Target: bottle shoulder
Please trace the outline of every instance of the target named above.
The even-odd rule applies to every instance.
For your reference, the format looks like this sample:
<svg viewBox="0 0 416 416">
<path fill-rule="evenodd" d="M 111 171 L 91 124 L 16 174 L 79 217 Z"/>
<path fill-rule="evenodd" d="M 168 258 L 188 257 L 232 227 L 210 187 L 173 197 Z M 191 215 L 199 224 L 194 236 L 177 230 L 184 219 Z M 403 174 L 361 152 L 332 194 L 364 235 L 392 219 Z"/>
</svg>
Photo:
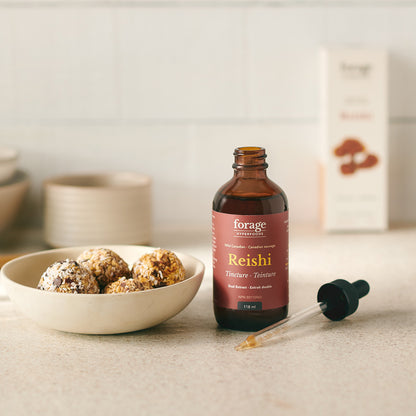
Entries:
<svg viewBox="0 0 416 416">
<path fill-rule="evenodd" d="M 216 194 L 217 195 L 222 194 L 220 195 L 233 196 L 243 198 L 258 198 L 271 197 L 275 195 L 284 194 L 284 192 L 280 186 L 267 177 L 259 179 L 257 178 L 233 178 L 220 187 Z"/>
<path fill-rule="evenodd" d="M 219 212 L 250 215 L 257 215 L 284 212 L 288 210 L 288 203 L 287 198 L 283 190 L 276 184 L 268 178 L 262 179 L 251 179 L 237 180 L 233 179 L 222 185 L 215 195 L 213 202 L 213 210 Z"/>
</svg>

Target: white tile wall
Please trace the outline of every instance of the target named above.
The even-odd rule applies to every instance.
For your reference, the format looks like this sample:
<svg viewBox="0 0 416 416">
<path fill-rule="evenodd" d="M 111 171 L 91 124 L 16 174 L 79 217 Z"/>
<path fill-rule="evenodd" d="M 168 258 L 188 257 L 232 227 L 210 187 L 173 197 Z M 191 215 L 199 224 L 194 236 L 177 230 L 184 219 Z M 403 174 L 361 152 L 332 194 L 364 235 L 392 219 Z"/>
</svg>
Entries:
<svg viewBox="0 0 416 416">
<path fill-rule="evenodd" d="M 239 9 L 214 9 L 210 8 L 184 9 L 170 8 L 148 9 L 137 8 L 132 10 L 123 8 L 115 11 L 119 43 L 119 62 L 121 86 L 122 118 L 157 119 L 185 119 L 240 118 L 244 116 L 244 54 L 242 18 L 243 11 Z"/>
<path fill-rule="evenodd" d="M 21 167 L 30 172 L 33 183 L 30 196 L 19 223 L 39 224 L 41 220 L 41 183 L 46 177 L 65 172 L 100 170 L 135 170 L 148 173 L 154 178 L 155 221 L 159 224 L 182 223 L 209 223 L 211 199 L 217 188 L 231 176 L 232 151 L 236 145 L 263 144 L 269 153 L 270 176 L 284 188 L 289 198 L 292 221 L 318 223 L 319 211 L 318 138 L 318 47 L 323 44 L 352 44 L 366 46 L 385 46 L 390 52 L 390 117 L 391 127 L 390 212 L 392 221 L 416 221 L 416 163 L 416 30 L 416 1 L 281 1 L 239 0 L 217 1 L 85 1 L 57 0 L 8 2 L 0 0 L 0 142 L 14 145 L 21 150 Z"/>
<path fill-rule="evenodd" d="M 0 64 L 0 110 L 1 118 L 6 118 L 11 116 L 17 114 L 16 101 L 17 98 L 15 93 L 16 87 L 16 83 L 14 75 L 15 61 L 14 63 L 15 45 L 13 38 L 13 26 L 11 22 L 11 11 L 2 9 L 0 13 Z"/>
<path fill-rule="evenodd" d="M 117 98 L 115 68 L 115 44 L 112 11 L 107 9 L 73 8 L 66 9 L 56 8 L 20 8 L 3 10 L 0 14 L 1 26 L 5 25 L 8 29 L 9 39 L 5 44 L 11 42 L 13 47 L 11 59 L 4 61 L 2 68 L 7 72 L 9 84 L 13 86 L 15 106 L 4 113 L 3 118 L 40 120 L 86 118 L 114 118 L 117 114 Z"/>
<path fill-rule="evenodd" d="M 318 116 L 317 104 L 318 100 L 318 78 L 317 51 L 320 45 L 325 42 L 325 14 L 322 9 L 308 8 L 260 8 L 250 10 L 247 17 L 247 55 L 249 100 L 250 116 L 256 118 L 274 118 L 278 117 L 291 119 L 304 118 L 310 119 Z"/>
</svg>

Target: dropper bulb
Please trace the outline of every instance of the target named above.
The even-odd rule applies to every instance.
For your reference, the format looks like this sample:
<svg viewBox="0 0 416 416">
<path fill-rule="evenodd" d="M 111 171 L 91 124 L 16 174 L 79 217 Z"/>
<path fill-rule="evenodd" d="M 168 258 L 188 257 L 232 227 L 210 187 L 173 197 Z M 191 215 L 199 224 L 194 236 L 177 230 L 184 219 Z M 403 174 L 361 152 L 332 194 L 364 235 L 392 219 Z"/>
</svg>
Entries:
<svg viewBox="0 0 416 416">
<path fill-rule="evenodd" d="M 361 298 L 365 296 L 369 293 L 370 287 L 367 281 L 363 280 L 359 280 L 351 284 L 355 287 L 358 297 Z"/>
<path fill-rule="evenodd" d="M 364 280 L 359 280 L 351 284 L 347 281 L 342 279 L 337 279 L 320 287 L 317 298 L 318 298 L 318 302 L 325 302 L 327 306 L 325 311 L 323 312 L 326 317 L 332 320 L 337 321 L 341 320 L 355 312 L 358 309 L 359 299 L 368 294 L 370 288 L 368 283 Z"/>
</svg>

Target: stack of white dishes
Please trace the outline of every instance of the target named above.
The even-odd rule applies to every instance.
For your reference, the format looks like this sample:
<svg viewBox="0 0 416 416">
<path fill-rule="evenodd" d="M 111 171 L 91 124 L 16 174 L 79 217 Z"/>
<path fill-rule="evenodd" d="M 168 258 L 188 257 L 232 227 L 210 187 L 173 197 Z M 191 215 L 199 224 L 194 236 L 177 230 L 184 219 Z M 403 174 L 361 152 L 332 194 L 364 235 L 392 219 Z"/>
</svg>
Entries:
<svg viewBox="0 0 416 416">
<path fill-rule="evenodd" d="M 55 177 L 44 182 L 45 196 L 45 209 L 44 213 L 45 239 L 48 244 L 54 247 L 67 247 L 80 245 L 137 244 L 149 244 L 151 237 L 151 180 L 148 176 L 131 172 L 116 172 L 118 173 L 80 174 Z"/>
<path fill-rule="evenodd" d="M 18 152 L 14 149 L 6 147 L 0 147 L 0 232 L 12 225 L 17 215 L 25 195 L 29 186 L 29 179 L 26 173 L 17 169 Z"/>
</svg>

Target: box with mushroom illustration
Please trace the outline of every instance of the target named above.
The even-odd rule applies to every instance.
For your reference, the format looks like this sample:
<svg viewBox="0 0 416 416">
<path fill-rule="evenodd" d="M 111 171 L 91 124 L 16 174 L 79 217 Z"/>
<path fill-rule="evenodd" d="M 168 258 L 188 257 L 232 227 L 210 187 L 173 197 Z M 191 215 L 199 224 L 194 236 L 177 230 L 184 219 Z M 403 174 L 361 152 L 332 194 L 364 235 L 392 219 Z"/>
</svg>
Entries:
<svg viewBox="0 0 416 416">
<path fill-rule="evenodd" d="M 321 125 L 322 147 L 322 220 L 324 228 L 329 231 L 385 230 L 388 224 L 387 199 L 388 139 L 387 92 L 388 63 L 386 50 L 374 49 L 329 48 L 321 50 Z"/>
</svg>

